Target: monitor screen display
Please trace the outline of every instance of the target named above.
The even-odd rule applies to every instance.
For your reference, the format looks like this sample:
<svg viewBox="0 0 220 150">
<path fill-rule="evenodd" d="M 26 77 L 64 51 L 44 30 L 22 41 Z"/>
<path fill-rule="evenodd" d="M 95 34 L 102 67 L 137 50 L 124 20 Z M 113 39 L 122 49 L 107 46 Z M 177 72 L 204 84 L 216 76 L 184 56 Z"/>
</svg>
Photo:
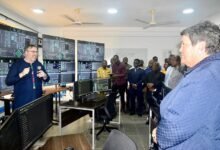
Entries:
<svg viewBox="0 0 220 150">
<path fill-rule="evenodd" d="M 75 74 L 71 73 L 66 73 L 62 72 L 61 74 L 60 83 L 63 84 L 69 83 L 73 83 L 74 81 Z"/>
<path fill-rule="evenodd" d="M 83 41 L 78 41 L 77 45 L 78 51 L 78 60 L 81 61 L 103 61 L 104 59 L 104 45 L 103 43 L 99 43 Z"/>
<path fill-rule="evenodd" d="M 75 62 L 71 61 L 63 61 L 59 62 L 61 63 L 61 72 L 75 72 Z"/>
<path fill-rule="evenodd" d="M 59 82 L 60 68 L 59 70 L 60 66 L 60 65 L 58 61 L 44 61 L 44 66 L 47 72 L 50 77 L 50 78 L 49 82 L 46 82 L 45 85 L 51 85 L 58 84 Z"/>
<path fill-rule="evenodd" d="M 92 73 L 92 79 L 96 79 L 97 77 L 97 73 L 98 72 L 94 71 Z"/>
<path fill-rule="evenodd" d="M 32 44 L 37 46 L 38 37 L 37 33 L 35 33 L 18 29 L 0 24 L 0 57 L 7 58 L 19 58 L 23 56 L 24 48 L 28 45 Z"/>
<path fill-rule="evenodd" d="M 102 43 L 95 43 L 96 47 L 95 45 L 95 48 L 94 52 L 95 50 L 93 57 L 93 61 L 103 61 L 104 59 L 104 50 L 105 52 L 104 48 L 104 44 Z"/>
<path fill-rule="evenodd" d="M 78 79 L 81 80 L 91 79 L 91 72 L 82 72 L 78 73 Z"/>
<path fill-rule="evenodd" d="M 111 80 L 109 79 L 94 79 L 93 82 L 93 88 L 94 92 L 96 92 L 107 91 L 111 89 Z"/>
<path fill-rule="evenodd" d="M 75 63 L 72 61 L 62 61 L 60 62 L 61 64 L 61 73 L 60 82 L 61 84 L 72 83 L 75 81 Z"/>
<path fill-rule="evenodd" d="M 91 45 L 90 42 L 82 41 L 78 41 L 77 45 L 78 51 L 78 60 L 81 61 L 91 61 L 93 60 L 93 56 L 94 52 L 93 54 L 94 45 Z"/>
<path fill-rule="evenodd" d="M 6 76 L 7 75 L 0 75 L 0 90 L 13 90 L 13 86 L 7 86 L 5 82 Z"/>
<path fill-rule="evenodd" d="M 98 70 L 99 67 L 102 67 L 102 62 L 92 62 L 92 70 Z"/>
<path fill-rule="evenodd" d="M 79 97 L 93 92 L 93 84 L 92 80 L 80 80 L 74 83 L 74 95 L 76 99 Z"/>
<path fill-rule="evenodd" d="M 75 40 L 58 37 L 57 36 L 43 35 L 43 47 L 42 45 L 43 51 L 43 59 L 46 60 L 74 60 L 75 58 Z"/>
</svg>

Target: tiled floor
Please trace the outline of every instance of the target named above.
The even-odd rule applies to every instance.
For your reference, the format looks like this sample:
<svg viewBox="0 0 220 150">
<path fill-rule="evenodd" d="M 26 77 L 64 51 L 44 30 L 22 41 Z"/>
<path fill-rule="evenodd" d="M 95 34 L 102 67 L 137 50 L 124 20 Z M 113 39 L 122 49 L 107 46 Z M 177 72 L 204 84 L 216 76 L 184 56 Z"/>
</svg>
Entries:
<svg viewBox="0 0 220 150">
<path fill-rule="evenodd" d="M 122 113 L 121 116 L 121 125 L 115 125 L 117 124 L 113 125 L 120 128 L 118 129 L 128 136 L 135 142 L 138 147 L 139 150 L 147 150 L 148 148 L 148 127 L 145 123 L 146 119 L 146 115 L 140 117 L 136 115 L 129 116 L 131 115 L 127 114 Z M 72 123 L 66 127 L 62 128 L 62 135 L 67 134 L 82 133 L 82 132 L 86 134 L 86 137 L 88 137 L 88 142 L 89 140 L 91 144 L 91 134 L 89 129 L 91 129 L 91 119 L 87 116 L 80 119 L 76 122 Z M 44 140 L 48 137 L 55 136 L 59 136 L 60 134 L 59 126 L 52 126 L 47 132 L 39 143 L 45 143 Z M 107 131 L 102 133 L 99 137 L 99 140 L 96 140 L 96 150 L 102 150 L 105 142 L 109 134 Z M 37 148 L 36 143 L 32 148 L 33 150 Z M 98 124 L 96 124 L 96 126 L 101 126 Z M 114 119 L 117 121 L 117 118 Z"/>
</svg>

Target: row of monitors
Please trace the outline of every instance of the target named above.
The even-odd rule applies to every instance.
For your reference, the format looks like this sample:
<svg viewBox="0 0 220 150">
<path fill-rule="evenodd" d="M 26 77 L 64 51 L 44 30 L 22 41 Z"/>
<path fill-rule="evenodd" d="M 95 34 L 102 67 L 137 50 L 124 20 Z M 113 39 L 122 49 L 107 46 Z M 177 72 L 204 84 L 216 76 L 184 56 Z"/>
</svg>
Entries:
<svg viewBox="0 0 220 150">
<path fill-rule="evenodd" d="M 44 61 L 44 66 L 48 73 L 53 73 L 66 72 L 70 72 L 75 71 L 75 65 L 74 61 Z M 78 71 L 81 72 L 89 72 L 98 70 L 98 68 L 102 66 L 102 62 L 79 62 L 78 65 Z M 0 75 L 7 75 L 8 72 L 10 67 L 13 63 L 14 62 L 6 60 L 7 61 L 0 60 Z"/>
<path fill-rule="evenodd" d="M 74 83 L 74 97 L 76 100 L 80 98 L 82 96 L 90 94 L 96 92 L 109 91 L 111 88 L 111 80 L 109 79 L 95 79 L 91 80 L 78 80 L 78 81 Z"/>
<path fill-rule="evenodd" d="M 44 66 L 47 71 L 49 76 L 50 76 L 50 81 L 47 83 L 45 84 L 48 85 L 60 84 L 73 83 L 75 80 L 75 63 L 72 61 L 44 61 Z"/>
<path fill-rule="evenodd" d="M 44 85 L 47 85 L 62 84 L 71 83 L 75 81 L 75 63 L 72 61 L 44 61 L 44 65 L 50 77 L 50 81 L 49 82 Z M 97 78 L 96 70 L 101 66 L 101 62 L 92 62 L 88 63 L 86 62 L 82 62 L 77 66 L 79 66 L 78 71 L 78 79 L 81 80 L 88 79 L 92 79 Z M 13 89 L 13 87 L 11 86 L 7 86 L 5 83 L 5 78 L 9 71 L 9 69 L 12 63 L 7 60 L 8 61 L 3 62 L 3 60 L 0 64 L 0 90 L 5 89 Z"/>
<path fill-rule="evenodd" d="M 0 57 L 9 58 L 18 58 L 22 57 L 24 51 L 24 47 L 31 44 L 36 45 L 38 44 L 38 37 L 37 33 L 35 33 L 18 29 L 14 28 L 4 25 L 0 24 Z"/>
<path fill-rule="evenodd" d="M 71 83 L 75 81 L 75 63 L 72 61 L 45 61 L 44 64 L 45 68 L 47 71 L 50 77 L 50 81 L 47 83 L 45 84 L 47 85 L 62 84 Z M 5 80 L 11 66 L 12 62 L 6 62 L 1 62 L 0 65 L 0 90 L 7 89 L 13 90 L 13 86 L 8 86 L 5 84 Z"/>
<path fill-rule="evenodd" d="M 25 47 L 30 44 L 35 45 L 40 45 L 40 44 L 37 33 L 30 32 L 0 24 L 0 57 L 5 58 L 20 58 L 23 56 L 24 48 Z M 43 59 L 48 60 L 74 60 L 75 58 L 75 40 L 71 39 L 63 38 L 60 37 L 47 35 L 42 35 L 42 39 Z M 78 41 L 77 45 L 78 51 L 78 60 L 83 61 L 102 61 L 104 58 L 104 45 L 103 43 L 99 43 L 83 41 Z"/>
</svg>

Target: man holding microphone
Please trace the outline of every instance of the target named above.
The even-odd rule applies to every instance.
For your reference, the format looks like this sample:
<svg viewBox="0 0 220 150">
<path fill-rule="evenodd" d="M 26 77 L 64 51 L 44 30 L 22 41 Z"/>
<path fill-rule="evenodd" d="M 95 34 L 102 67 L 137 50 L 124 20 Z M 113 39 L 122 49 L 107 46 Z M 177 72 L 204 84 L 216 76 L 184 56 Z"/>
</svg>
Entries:
<svg viewBox="0 0 220 150">
<path fill-rule="evenodd" d="M 13 109 L 15 109 L 21 107 L 26 104 L 42 96 L 43 93 L 42 88 L 42 81 L 47 82 L 48 82 L 50 78 L 49 77 L 43 65 L 37 60 L 38 56 L 38 54 L 37 47 L 33 45 L 28 45 L 25 49 L 24 54 L 24 58 L 14 63 L 10 69 L 6 78 L 6 82 L 7 86 L 14 85 L 14 96 Z"/>
</svg>

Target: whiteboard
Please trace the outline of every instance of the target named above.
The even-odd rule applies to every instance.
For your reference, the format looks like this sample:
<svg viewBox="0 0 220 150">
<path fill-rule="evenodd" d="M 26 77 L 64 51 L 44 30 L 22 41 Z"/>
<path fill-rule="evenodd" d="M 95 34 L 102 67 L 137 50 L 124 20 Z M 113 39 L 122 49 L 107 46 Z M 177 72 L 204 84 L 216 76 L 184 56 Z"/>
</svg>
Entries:
<svg viewBox="0 0 220 150">
<path fill-rule="evenodd" d="M 105 52 L 105 58 L 108 62 L 108 64 L 110 63 L 110 59 L 115 55 L 118 55 L 121 62 L 124 57 L 128 57 L 128 63 L 133 66 L 133 62 L 135 58 L 142 59 L 145 63 L 148 58 L 147 53 L 148 55 L 148 51 L 147 48 L 120 48 L 116 49 L 106 49 Z"/>
</svg>

